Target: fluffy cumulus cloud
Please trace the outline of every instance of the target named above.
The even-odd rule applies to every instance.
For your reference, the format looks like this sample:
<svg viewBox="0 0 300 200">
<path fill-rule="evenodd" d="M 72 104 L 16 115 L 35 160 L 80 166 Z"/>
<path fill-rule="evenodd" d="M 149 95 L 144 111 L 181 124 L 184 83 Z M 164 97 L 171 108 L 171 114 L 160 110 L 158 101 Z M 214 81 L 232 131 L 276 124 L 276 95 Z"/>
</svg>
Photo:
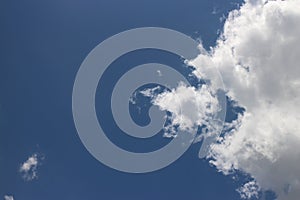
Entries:
<svg viewBox="0 0 300 200">
<path fill-rule="evenodd" d="M 40 164 L 40 162 L 43 158 L 38 156 L 38 154 L 34 154 L 31 156 L 20 166 L 19 171 L 24 179 L 24 180 L 29 181 L 33 180 L 38 178 L 37 171 L 37 169 Z"/>
<path fill-rule="evenodd" d="M 168 111 L 172 113 L 171 122 L 171 126 L 177 126 L 180 130 L 193 132 L 200 126 L 204 125 L 208 125 L 210 120 L 214 114 L 219 110 L 219 106 L 218 101 L 213 91 L 211 91 L 207 85 L 203 85 L 198 88 L 192 86 L 188 86 L 183 83 L 180 83 L 177 88 L 160 94 L 155 97 L 152 104 L 159 106 L 160 109 Z"/>
<path fill-rule="evenodd" d="M 4 200 L 14 200 L 13 196 L 9 195 L 5 195 L 4 198 Z"/>
<path fill-rule="evenodd" d="M 165 111 L 173 114 L 167 117 L 168 122 L 164 129 L 164 137 L 176 137 L 178 130 L 192 133 L 196 135 L 197 131 L 199 127 L 204 126 L 206 131 L 212 134 L 216 127 L 220 127 L 220 123 L 218 122 L 216 114 L 220 109 L 220 107 L 217 96 L 216 91 L 212 90 L 209 86 L 204 84 L 196 86 L 191 86 L 184 83 L 180 82 L 177 87 L 169 91 L 164 89 L 159 86 L 154 87 L 145 89 L 138 92 L 146 97 L 152 98 L 152 104 L 158 106 L 160 110 Z M 203 134 L 199 138 L 203 139 Z M 134 98 L 131 102 L 135 103 Z M 210 134 L 206 134 L 207 136 L 211 136 Z"/>
<path fill-rule="evenodd" d="M 249 174 L 256 180 L 258 187 L 249 184 L 240 190 L 248 198 L 249 191 L 253 194 L 256 189 L 271 190 L 275 192 L 279 200 L 298 200 L 300 195 L 300 106 L 300 0 L 294 0 L 278 1 L 247 0 L 240 8 L 231 12 L 225 22 L 223 33 L 216 45 L 208 51 L 204 51 L 195 59 L 188 63 L 196 68 L 194 73 L 198 78 L 211 79 L 212 88 L 222 88 L 220 83 L 211 71 L 217 67 L 222 75 L 227 95 L 246 111 L 234 121 L 235 127 L 221 139 L 219 143 L 212 146 L 208 156 L 217 169 L 226 174 L 239 170 Z"/>
</svg>

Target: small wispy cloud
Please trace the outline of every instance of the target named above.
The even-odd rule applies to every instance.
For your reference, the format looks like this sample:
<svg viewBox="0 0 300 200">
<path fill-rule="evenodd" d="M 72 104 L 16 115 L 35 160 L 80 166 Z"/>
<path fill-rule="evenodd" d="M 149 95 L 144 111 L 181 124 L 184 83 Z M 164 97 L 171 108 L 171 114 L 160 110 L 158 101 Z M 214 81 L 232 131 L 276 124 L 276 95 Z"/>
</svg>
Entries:
<svg viewBox="0 0 300 200">
<path fill-rule="evenodd" d="M 218 7 L 213 7 L 213 9 L 211 13 L 211 14 L 215 15 L 219 13 L 220 11 L 216 8 Z"/>
<path fill-rule="evenodd" d="M 153 98 L 157 96 L 157 92 L 162 89 L 161 88 L 160 86 L 159 86 L 157 86 L 153 88 L 149 88 L 141 91 L 139 92 L 146 97 L 148 97 Z"/>
<path fill-rule="evenodd" d="M 260 189 L 256 182 L 255 181 L 251 181 L 249 182 L 248 182 L 242 186 L 242 187 L 237 190 L 239 193 L 242 199 L 245 199 L 258 198 L 259 193 Z"/>
<path fill-rule="evenodd" d="M 159 75 L 161 77 L 162 76 L 162 72 L 159 70 L 157 70 L 158 77 Z"/>
<path fill-rule="evenodd" d="M 14 200 L 13 196 L 11 195 L 5 195 L 4 198 L 4 200 Z"/>
<path fill-rule="evenodd" d="M 41 160 L 44 158 L 42 157 L 41 157 L 36 153 L 31 156 L 20 166 L 19 171 L 21 173 L 24 180 L 29 181 L 33 180 L 38 178 L 37 171 L 38 165 L 39 167 Z"/>
</svg>

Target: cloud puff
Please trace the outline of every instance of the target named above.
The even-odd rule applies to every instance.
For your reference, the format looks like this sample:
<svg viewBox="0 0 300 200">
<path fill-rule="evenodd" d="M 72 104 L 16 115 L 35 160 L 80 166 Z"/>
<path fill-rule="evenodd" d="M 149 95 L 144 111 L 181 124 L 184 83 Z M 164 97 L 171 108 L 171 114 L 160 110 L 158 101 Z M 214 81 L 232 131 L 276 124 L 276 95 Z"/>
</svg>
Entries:
<svg viewBox="0 0 300 200">
<path fill-rule="evenodd" d="M 26 161 L 20 166 L 19 171 L 22 175 L 22 176 L 26 181 L 30 181 L 38 178 L 37 171 L 38 165 L 39 165 L 42 158 L 39 157 L 38 154 L 34 154 L 28 158 L 27 161 Z"/>
<path fill-rule="evenodd" d="M 165 127 L 165 137 L 176 137 L 177 130 L 186 131 L 196 133 L 199 126 L 206 126 L 207 129 L 213 129 L 213 121 L 214 115 L 219 109 L 219 103 L 217 98 L 214 92 L 206 85 L 202 85 L 198 88 L 192 86 L 188 86 L 183 83 L 179 83 L 178 87 L 174 88 L 170 91 L 165 91 L 159 94 L 153 93 L 158 89 L 154 88 L 143 91 L 141 93 L 152 98 L 152 103 L 160 108 L 160 110 L 165 111 L 172 113 L 172 114 L 168 119 L 171 123 Z"/>
<path fill-rule="evenodd" d="M 204 125 L 209 117 L 210 116 L 217 112 L 219 108 L 218 101 L 214 94 L 210 90 L 208 86 L 202 85 L 199 89 L 192 86 L 188 86 L 181 82 L 178 87 L 169 91 L 167 91 L 156 96 L 153 101 L 153 104 L 158 106 L 162 110 L 170 111 L 173 115 L 171 120 L 173 125 L 178 125 L 181 130 L 187 131 L 191 131 L 196 128 L 200 125 Z"/>
<path fill-rule="evenodd" d="M 300 155 L 300 73 L 300 0 L 275 1 L 247 0 L 239 9 L 231 12 L 224 25 L 223 33 L 217 43 L 216 47 L 212 48 L 208 52 L 204 52 L 188 64 L 195 66 L 194 74 L 200 78 L 210 78 L 214 88 L 223 88 L 211 72 L 213 68 L 217 68 L 221 73 L 227 91 L 227 95 L 245 109 L 245 113 L 233 122 L 238 125 L 222 138 L 219 144 L 214 145 L 209 156 L 216 167 L 226 175 L 237 170 L 248 173 L 256 180 L 258 185 L 264 190 L 274 190 L 280 200 L 298 200 L 300 195 Z"/>
<path fill-rule="evenodd" d="M 242 186 L 242 187 L 237 190 L 240 194 L 242 199 L 250 199 L 254 197 L 254 198 L 258 198 L 259 193 L 257 192 L 260 190 L 259 187 L 255 181 L 252 181 L 248 182 Z"/>
<path fill-rule="evenodd" d="M 5 195 L 4 198 L 4 200 L 14 200 L 13 196 L 9 195 Z"/>
</svg>

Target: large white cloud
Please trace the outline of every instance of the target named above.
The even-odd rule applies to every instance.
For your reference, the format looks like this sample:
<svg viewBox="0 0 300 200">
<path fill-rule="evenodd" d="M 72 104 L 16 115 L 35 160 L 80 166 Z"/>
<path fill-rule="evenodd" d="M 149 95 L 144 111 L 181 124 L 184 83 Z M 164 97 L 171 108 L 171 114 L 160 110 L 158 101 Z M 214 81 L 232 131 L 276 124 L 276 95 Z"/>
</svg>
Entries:
<svg viewBox="0 0 300 200">
<path fill-rule="evenodd" d="M 234 122 L 239 125 L 225 136 L 220 143 L 213 146 L 210 156 L 211 162 L 221 171 L 226 174 L 236 170 L 240 170 L 251 175 L 262 189 L 275 191 L 279 200 L 298 200 L 300 195 L 300 83 L 300 0 L 274 1 L 247 0 L 244 5 L 230 13 L 225 23 L 223 33 L 216 46 L 209 51 L 200 55 L 194 60 L 189 63 L 196 68 L 194 74 L 202 78 L 212 78 L 211 70 L 216 67 L 221 73 L 229 96 L 247 111 Z M 216 88 L 221 88 L 220 83 L 213 78 L 212 82 Z"/>
</svg>

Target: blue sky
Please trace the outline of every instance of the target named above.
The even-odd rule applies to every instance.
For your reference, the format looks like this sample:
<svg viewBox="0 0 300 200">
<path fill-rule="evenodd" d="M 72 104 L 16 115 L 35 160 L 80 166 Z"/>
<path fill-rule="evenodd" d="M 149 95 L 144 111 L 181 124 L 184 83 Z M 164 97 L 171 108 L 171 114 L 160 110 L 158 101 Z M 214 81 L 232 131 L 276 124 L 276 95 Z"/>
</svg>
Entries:
<svg viewBox="0 0 300 200">
<path fill-rule="evenodd" d="M 150 26 L 170 28 L 186 34 L 195 39 L 200 38 L 206 48 L 214 45 L 222 25 L 221 17 L 237 6 L 242 1 L 203 0 L 173 1 L 169 0 L 163 1 L 156 0 L 150 1 L 95 1 L 64 1 L 15 1 L 3 1 L 0 10 L 1 37 L 0 58 L 0 170 L 0 199 L 5 195 L 13 195 L 15 200 L 54 199 L 105 199 L 109 200 L 124 199 L 171 199 L 236 200 L 241 199 L 236 190 L 248 177 L 244 176 L 234 181 L 231 176 L 224 176 L 207 162 L 198 158 L 199 144 L 194 145 L 176 162 L 161 170 L 145 174 L 131 174 L 120 172 L 105 166 L 91 156 L 80 141 L 75 128 L 72 115 L 72 88 L 76 74 L 83 60 L 94 47 L 107 38 L 122 31 L 134 28 Z M 97 96 L 101 101 L 109 103 L 109 93 L 122 71 L 116 70 L 118 65 L 125 65 L 126 70 L 137 64 L 155 61 L 172 65 L 180 70 L 183 62 L 173 55 L 156 51 L 147 50 L 126 55 L 112 65 L 103 81 L 107 84 L 107 88 L 99 88 Z M 120 136 L 122 133 L 114 123 L 108 106 L 101 104 L 96 106 L 99 114 L 105 118 L 105 127 L 117 134 L 110 137 L 128 149 L 138 142 L 142 142 L 141 148 L 153 148 L 150 143 Z M 20 165 L 35 153 L 44 158 L 38 168 L 38 178 L 31 181 L 25 181 L 19 171 Z M 233 118 L 229 111 L 228 118 Z"/>
</svg>

